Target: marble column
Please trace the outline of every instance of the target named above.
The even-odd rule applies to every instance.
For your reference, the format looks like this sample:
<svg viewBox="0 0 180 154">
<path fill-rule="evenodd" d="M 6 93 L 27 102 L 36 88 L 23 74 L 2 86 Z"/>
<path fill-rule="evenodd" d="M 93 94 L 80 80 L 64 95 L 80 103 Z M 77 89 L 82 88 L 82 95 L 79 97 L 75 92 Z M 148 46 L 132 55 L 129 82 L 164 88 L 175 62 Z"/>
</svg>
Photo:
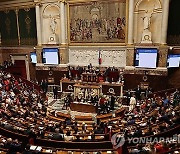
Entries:
<svg viewBox="0 0 180 154">
<path fill-rule="evenodd" d="M 133 39 L 134 35 L 133 28 L 134 30 L 134 0 L 129 0 L 129 12 L 128 27 L 128 44 L 133 44 L 134 43 Z"/>
<path fill-rule="evenodd" d="M 158 63 L 158 67 L 160 67 L 163 68 L 161 67 L 166 68 L 167 64 L 167 59 L 168 51 L 168 47 L 166 46 L 160 46 L 159 49 L 159 54 Z"/>
<path fill-rule="evenodd" d="M 134 56 L 135 52 L 134 54 L 134 48 L 132 47 L 128 47 L 126 51 L 127 52 L 126 57 L 126 66 L 134 66 Z"/>
<path fill-rule="evenodd" d="M 163 5 L 162 10 L 163 8 L 162 15 L 162 23 L 161 38 L 161 44 L 166 44 L 167 42 L 166 43 L 167 38 L 167 34 L 168 22 L 169 8 L 169 2 L 171 1 L 167 0 L 163 0 Z"/>
<path fill-rule="evenodd" d="M 37 63 L 42 63 L 42 48 L 40 47 L 36 47 L 37 61 Z"/>
<path fill-rule="evenodd" d="M 66 47 L 62 47 L 59 49 L 60 59 L 60 64 L 66 64 L 70 61 L 67 60 L 69 59 L 68 54 L 68 48 Z"/>
<path fill-rule="evenodd" d="M 66 26 L 65 11 L 65 3 L 64 2 L 60 2 L 60 15 L 61 13 L 60 22 L 61 20 L 60 24 L 62 25 L 60 25 L 61 29 L 61 44 L 66 44 Z"/>
<path fill-rule="evenodd" d="M 42 45 L 42 41 L 41 28 L 41 24 L 40 11 L 39 3 L 37 3 L 36 6 L 36 21 L 37 35 L 37 42 L 38 46 L 41 46 Z"/>
</svg>

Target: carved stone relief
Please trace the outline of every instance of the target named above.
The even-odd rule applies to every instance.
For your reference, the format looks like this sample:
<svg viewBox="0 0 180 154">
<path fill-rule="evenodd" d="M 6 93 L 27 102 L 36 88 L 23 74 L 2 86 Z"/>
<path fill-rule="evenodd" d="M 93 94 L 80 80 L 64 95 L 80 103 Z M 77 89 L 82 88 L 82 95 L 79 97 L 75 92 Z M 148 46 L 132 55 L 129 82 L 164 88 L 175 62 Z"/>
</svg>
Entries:
<svg viewBox="0 0 180 154">
<path fill-rule="evenodd" d="M 124 50 L 104 50 L 100 53 L 102 53 L 102 65 L 111 66 L 121 67 L 125 67 L 126 65 L 126 51 Z"/>
<path fill-rule="evenodd" d="M 69 50 L 69 61 L 71 65 L 89 65 L 87 64 L 92 63 L 94 65 L 98 65 L 98 51 L 96 50 Z"/>
<path fill-rule="evenodd" d="M 99 65 L 98 61 L 99 55 L 102 59 L 102 66 L 108 66 L 125 67 L 126 65 L 126 50 L 124 49 L 113 49 L 115 50 L 109 49 L 111 50 L 105 49 L 107 50 L 103 49 L 100 50 L 96 49 L 89 49 L 85 50 L 79 49 L 70 49 L 69 52 L 69 59 L 70 65 L 89 65 L 87 64 L 92 63 L 92 65 L 97 66 Z"/>
</svg>

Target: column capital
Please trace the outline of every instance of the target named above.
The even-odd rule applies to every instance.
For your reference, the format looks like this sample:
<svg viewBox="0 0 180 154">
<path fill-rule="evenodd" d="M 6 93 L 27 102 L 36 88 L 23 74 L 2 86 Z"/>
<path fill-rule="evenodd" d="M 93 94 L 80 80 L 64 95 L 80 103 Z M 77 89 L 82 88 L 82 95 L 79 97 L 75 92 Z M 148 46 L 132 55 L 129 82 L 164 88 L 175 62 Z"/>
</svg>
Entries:
<svg viewBox="0 0 180 154">
<path fill-rule="evenodd" d="M 58 3 L 66 3 L 66 0 L 58 0 Z"/>
<path fill-rule="evenodd" d="M 19 10 L 19 8 L 17 6 L 14 11 L 15 11 L 16 15 L 18 14 Z"/>
<path fill-rule="evenodd" d="M 40 6 L 41 4 L 41 0 L 34 0 L 34 2 L 36 6 Z"/>
</svg>

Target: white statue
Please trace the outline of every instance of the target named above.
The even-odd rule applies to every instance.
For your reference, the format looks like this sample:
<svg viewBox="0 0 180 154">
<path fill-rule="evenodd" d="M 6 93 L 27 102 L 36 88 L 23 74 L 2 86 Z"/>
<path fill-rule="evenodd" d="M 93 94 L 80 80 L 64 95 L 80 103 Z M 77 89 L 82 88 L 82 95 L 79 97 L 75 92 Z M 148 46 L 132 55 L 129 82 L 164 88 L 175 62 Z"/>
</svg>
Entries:
<svg viewBox="0 0 180 154">
<path fill-rule="evenodd" d="M 51 24 L 50 22 L 50 27 L 52 31 L 53 34 L 55 34 L 57 23 L 55 18 L 51 16 L 50 15 Z"/>
<path fill-rule="evenodd" d="M 148 29 L 148 31 L 150 26 L 151 20 L 151 19 L 153 12 L 146 11 L 144 17 L 142 17 L 144 24 L 144 30 Z"/>
</svg>

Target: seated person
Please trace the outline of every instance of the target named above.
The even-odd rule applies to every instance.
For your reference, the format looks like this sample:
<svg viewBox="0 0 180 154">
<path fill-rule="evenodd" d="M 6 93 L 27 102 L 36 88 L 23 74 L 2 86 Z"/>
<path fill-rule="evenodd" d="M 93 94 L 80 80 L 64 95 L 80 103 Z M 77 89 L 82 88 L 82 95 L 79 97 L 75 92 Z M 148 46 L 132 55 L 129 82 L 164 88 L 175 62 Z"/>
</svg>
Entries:
<svg viewBox="0 0 180 154">
<path fill-rule="evenodd" d="M 102 128 L 99 126 L 94 130 L 94 134 L 103 134 L 104 133 Z"/>
<path fill-rule="evenodd" d="M 58 140 L 62 141 L 63 139 L 63 134 L 60 134 L 58 127 L 57 129 L 56 127 L 55 132 L 53 135 L 52 139 L 57 140 Z"/>
<path fill-rule="evenodd" d="M 62 79 L 64 81 L 68 81 L 69 80 L 66 76 L 66 75 L 65 73 Z"/>
<path fill-rule="evenodd" d="M 70 131 L 67 131 L 66 135 L 64 135 L 64 140 L 67 141 L 73 141 L 74 140 L 74 136 L 72 136 Z"/>
<path fill-rule="evenodd" d="M 82 138 L 81 140 L 79 135 L 76 135 L 76 139 L 75 137 L 74 142 L 79 142 L 83 141 Z"/>
<path fill-rule="evenodd" d="M 104 78 L 102 73 L 99 73 L 98 76 L 98 82 L 104 82 Z"/>
</svg>

